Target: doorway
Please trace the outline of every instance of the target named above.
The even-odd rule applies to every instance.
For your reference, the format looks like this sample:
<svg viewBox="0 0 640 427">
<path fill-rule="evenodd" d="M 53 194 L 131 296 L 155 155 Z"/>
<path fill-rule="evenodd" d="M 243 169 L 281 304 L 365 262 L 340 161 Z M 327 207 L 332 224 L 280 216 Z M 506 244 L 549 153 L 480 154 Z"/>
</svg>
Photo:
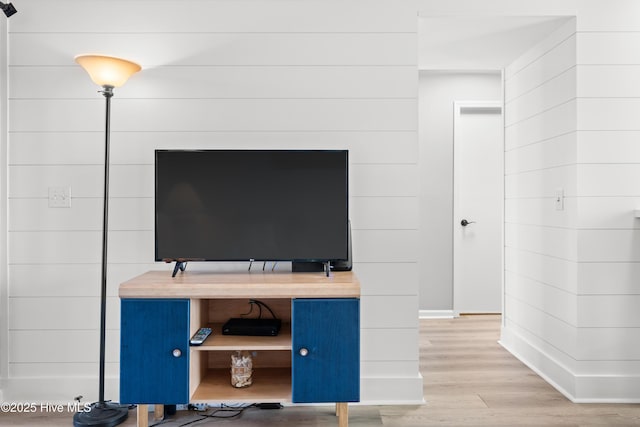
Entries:
<svg viewBox="0 0 640 427">
<path fill-rule="evenodd" d="M 502 105 L 501 101 L 487 102 L 454 102 L 454 162 L 453 253 L 453 305 L 455 314 L 468 313 L 502 313 L 503 279 L 502 268 L 503 262 L 503 241 L 504 153 Z"/>
</svg>

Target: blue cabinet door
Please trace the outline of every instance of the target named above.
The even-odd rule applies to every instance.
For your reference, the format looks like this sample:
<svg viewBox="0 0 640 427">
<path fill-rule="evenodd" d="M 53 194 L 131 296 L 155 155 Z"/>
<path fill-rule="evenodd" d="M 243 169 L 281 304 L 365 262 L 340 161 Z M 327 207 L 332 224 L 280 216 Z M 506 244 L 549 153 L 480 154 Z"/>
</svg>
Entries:
<svg viewBox="0 0 640 427">
<path fill-rule="evenodd" d="M 323 402 L 354 402 L 359 400 L 360 368 L 360 347 L 359 300 L 351 298 L 346 299 L 296 299 L 292 301 L 292 400 L 296 403 Z"/>
<path fill-rule="evenodd" d="M 140 404 L 177 404 L 188 403 L 189 395 L 189 299 L 121 299 L 120 391 L 120 402 Z"/>
</svg>

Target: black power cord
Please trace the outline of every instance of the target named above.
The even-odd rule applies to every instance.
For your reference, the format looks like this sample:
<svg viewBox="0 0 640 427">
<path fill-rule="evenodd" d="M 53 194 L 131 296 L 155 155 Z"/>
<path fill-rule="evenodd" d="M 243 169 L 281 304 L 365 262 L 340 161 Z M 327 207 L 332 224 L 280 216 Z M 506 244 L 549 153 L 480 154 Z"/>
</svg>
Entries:
<svg viewBox="0 0 640 427">
<path fill-rule="evenodd" d="M 277 318 L 274 313 L 268 305 L 263 302 L 259 300 L 251 299 L 249 299 L 250 309 L 248 313 L 242 314 L 242 316 L 246 316 L 250 315 L 253 311 L 253 309 L 254 305 L 258 306 L 259 310 L 258 317 L 260 320 L 262 317 L 262 309 L 263 307 L 267 309 L 270 313 L 273 319 L 277 319 Z"/>
<path fill-rule="evenodd" d="M 211 420 L 212 419 L 231 419 L 240 417 L 244 412 L 246 410 L 253 407 L 260 407 L 256 404 L 251 404 L 244 406 L 230 406 L 222 404 L 220 408 L 215 408 L 210 414 L 197 414 L 199 418 L 191 420 L 179 425 L 178 427 L 185 427 L 197 423 Z M 166 419 L 150 426 L 151 427 L 159 426 L 167 423 L 173 420 Z"/>
</svg>

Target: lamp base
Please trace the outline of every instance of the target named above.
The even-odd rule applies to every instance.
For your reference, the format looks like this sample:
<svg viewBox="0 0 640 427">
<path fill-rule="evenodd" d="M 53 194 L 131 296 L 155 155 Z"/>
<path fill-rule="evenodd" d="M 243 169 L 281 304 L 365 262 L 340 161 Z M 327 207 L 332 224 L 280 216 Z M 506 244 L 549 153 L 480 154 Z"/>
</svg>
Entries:
<svg viewBox="0 0 640 427">
<path fill-rule="evenodd" d="M 73 423 L 74 427 L 114 427 L 122 423 L 127 419 L 129 410 L 128 407 L 116 403 L 108 402 L 95 402 L 85 411 L 76 413 L 73 418 Z"/>
</svg>

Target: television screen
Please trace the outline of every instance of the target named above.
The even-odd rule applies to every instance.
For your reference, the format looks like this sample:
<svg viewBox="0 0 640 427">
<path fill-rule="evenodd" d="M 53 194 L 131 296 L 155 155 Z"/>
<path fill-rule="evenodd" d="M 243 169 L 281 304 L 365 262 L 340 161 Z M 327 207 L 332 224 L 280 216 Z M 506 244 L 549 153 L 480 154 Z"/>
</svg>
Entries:
<svg viewBox="0 0 640 427">
<path fill-rule="evenodd" d="M 331 261 L 346 260 L 348 256 L 348 150 L 156 150 L 155 157 L 155 256 L 157 261 L 193 260 L 214 261 Z"/>
</svg>

